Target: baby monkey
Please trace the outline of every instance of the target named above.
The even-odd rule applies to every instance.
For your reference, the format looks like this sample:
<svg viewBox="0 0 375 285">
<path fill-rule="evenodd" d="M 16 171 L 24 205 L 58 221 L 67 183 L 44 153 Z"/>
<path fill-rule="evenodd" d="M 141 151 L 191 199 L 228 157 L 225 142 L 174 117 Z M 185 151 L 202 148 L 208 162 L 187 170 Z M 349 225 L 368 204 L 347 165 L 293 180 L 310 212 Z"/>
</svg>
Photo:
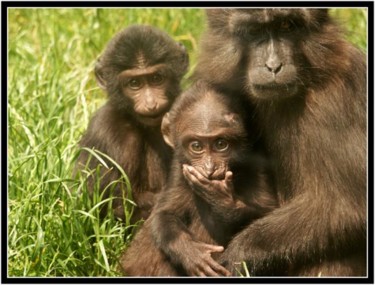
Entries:
<svg viewBox="0 0 375 285">
<path fill-rule="evenodd" d="M 121 268 L 124 274 L 132 276 L 227 276 L 231 274 L 221 265 L 216 260 L 233 236 L 249 223 L 263 216 L 278 206 L 277 198 L 272 186 L 271 172 L 264 156 L 252 150 L 253 140 L 244 122 L 246 117 L 242 112 L 241 103 L 218 92 L 203 82 L 197 82 L 178 99 L 162 120 L 162 132 L 164 139 L 174 150 L 173 162 L 166 189 L 160 196 L 156 207 L 120 260 Z"/>
</svg>

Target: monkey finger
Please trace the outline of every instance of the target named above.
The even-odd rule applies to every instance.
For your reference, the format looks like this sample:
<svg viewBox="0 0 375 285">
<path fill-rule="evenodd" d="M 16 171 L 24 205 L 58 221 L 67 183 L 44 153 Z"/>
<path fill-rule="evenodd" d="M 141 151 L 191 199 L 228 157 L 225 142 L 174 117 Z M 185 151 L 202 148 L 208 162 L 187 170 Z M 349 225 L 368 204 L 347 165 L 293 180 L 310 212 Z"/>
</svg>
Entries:
<svg viewBox="0 0 375 285">
<path fill-rule="evenodd" d="M 205 259 L 200 260 L 193 269 L 188 272 L 188 275 L 193 276 L 205 277 L 210 276 L 219 276 L 219 274 L 214 271 L 210 266 L 210 261 Z"/>
<path fill-rule="evenodd" d="M 189 169 L 188 171 L 189 167 L 187 164 L 183 164 L 182 167 L 183 172 L 189 172 Z"/>
<path fill-rule="evenodd" d="M 211 264 L 210 262 L 210 264 L 206 264 L 203 269 L 204 270 L 203 273 L 204 275 L 202 276 L 216 276 L 216 277 L 220 276 L 216 271 L 212 269 Z"/>
<path fill-rule="evenodd" d="M 183 169 L 183 174 L 189 185 L 191 189 L 197 193 L 199 195 L 205 195 L 206 192 L 210 190 L 207 186 L 202 184 L 198 179 L 187 170 Z"/>
<path fill-rule="evenodd" d="M 197 183 L 195 182 L 198 181 L 194 175 L 195 174 L 193 174 L 189 171 L 189 167 L 186 165 L 184 165 L 183 168 L 183 173 L 185 177 L 191 185 L 190 181 L 191 182 Z"/>
<path fill-rule="evenodd" d="M 187 164 L 187 168 L 189 172 L 195 176 L 200 179 L 206 179 L 195 167 L 188 165 Z"/>
<path fill-rule="evenodd" d="M 200 277 L 206 277 L 205 273 L 201 271 L 198 272 L 200 273 L 196 274 Z"/>
<path fill-rule="evenodd" d="M 231 274 L 228 270 L 217 262 L 215 260 L 211 259 L 210 262 L 210 268 L 214 271 L 216 275 L 212 275 L 215 276 L 230 276 Z"/>
<path fill-rule="evenodd" d="M 225 181 L 227 181 L 227 183 L 230 182 L 234 181 L 233 180 L 233 172 L 229 171 L 227 171 L 225 175 Z"/>
<path fill-rule="evenodd" d="M 197 180 L 199 180 L 201 184 L 206 185 L 210 184 L 211 181 L 201 174 L 195 167 L 186 165 L 188 166 L 186 167 L 189 173 L 194 176 Z"/>
<path fill-rule="evenodd" d="M 191 174 L 190 173 L 188 170 L 186 165 L 183 165 L 182 171 L 186 179 L 189 181 L 190 179 Z"/>
<path fill-rule="evenodd" d="M 209 244 L 205 244 L 206 251 L 207 249 L 210 253 L 215 252 L 222 252 L 224 251 L 224 247 L 222 246 L 213 245 Z"/>
<path fill-rule="evenodd" d="M 183 172 L 183 173 L 185 177 L 188 181 L 191 186 L 198 185 L 196 186 L 200 186 L 201 183 L 200 182 L 187 168 L 185 169 L 184 167 Z"/>
<path fill-rule="evenodd" d="M 214 264 L 217 262 L 209 255 L 206 255 L 206 256 L 199 260 L 195 267 L 193 271 L 195 276 L 202 276 L 200 277 L 209 276 L 215 276 L 217 277 L 221 275 L 213 269 L 218 267 Z"/>
<path fill-rule="evenodd" d="M 225 184 L 224 189 L 225 187 L 226 191 L 228 191 L 232 193 L 233 191 L 233 173 L 231 171 L 227 171 L 225 175 L 224 182 L 224 186 Z"/>
</svg>

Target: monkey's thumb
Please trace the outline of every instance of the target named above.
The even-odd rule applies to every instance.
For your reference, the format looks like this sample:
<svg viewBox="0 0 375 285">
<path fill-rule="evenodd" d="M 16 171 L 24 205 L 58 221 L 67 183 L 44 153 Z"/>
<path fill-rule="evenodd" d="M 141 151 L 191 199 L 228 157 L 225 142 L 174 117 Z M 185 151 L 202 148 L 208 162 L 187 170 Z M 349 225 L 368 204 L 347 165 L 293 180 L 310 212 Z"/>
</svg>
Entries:
<svg viewBox="0 0 375 285">
<path fill-rule="evenodd" d="M 222 252 L 224 251 L 224 247 L 223 246 L 209 245 L 209 251 L 212 252 Z"/>
</svg>

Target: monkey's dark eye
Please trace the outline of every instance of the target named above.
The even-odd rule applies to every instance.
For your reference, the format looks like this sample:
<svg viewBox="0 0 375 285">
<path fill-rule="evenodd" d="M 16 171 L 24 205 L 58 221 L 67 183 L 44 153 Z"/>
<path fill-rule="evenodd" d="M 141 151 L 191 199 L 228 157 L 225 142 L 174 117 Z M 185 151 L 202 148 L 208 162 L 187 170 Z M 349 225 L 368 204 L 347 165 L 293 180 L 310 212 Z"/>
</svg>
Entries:
<svg viewBox="0 0 375 285">
<path fill-rule="evenodd" d="M 164 79 L 163 75 L 159 74 L 160 73 L 156 73 L 152 75 L 151 78 L 151 82 L 154 86 L 155 85 L 161 84 L 164 80 Z"/>
<path fill-rule="evenodd" d="M 203 148 L 202 144 L 198 141 L 194 141 L 189 144 L 189 146 L 190 150 L 195 153 L 201 153 L 203 152 Z"/>
<path fill-rule="evenodd" d="M 279 27 L 282 32 L 289 32 L 293 30 L 294 25 L 292 21 L 290 20 L 283 20 L 280 24 L 280 26 Z"/>
<path fill-rule="evenodd" d="M 137 90 L 141 88 L 142 87 L 142 83 L 141 80 L 137 79 L 138 78 L 134 78 L 130 80 L 129 81 L 127 84 L 128 87 L 134 90 Z"/>
<path fill-rule="evenodd" d="M 236 29 L 235 30 L 234 34 L 239 37 L 245 39 L 251 38 L 256 36 L 262 33 L 262 29 L 260 26 L 256 25 L 250 25 L 243 27 L 241 26 Z"/>
<path fill-rule="evenodd" d="M 225 151 L 229 148 L 229 144 L 226 140 L 222 139 L 219 139 L 215 141 L 214 145 L 214 149 L 217 151 L 221 152 Z"/>
</svg>

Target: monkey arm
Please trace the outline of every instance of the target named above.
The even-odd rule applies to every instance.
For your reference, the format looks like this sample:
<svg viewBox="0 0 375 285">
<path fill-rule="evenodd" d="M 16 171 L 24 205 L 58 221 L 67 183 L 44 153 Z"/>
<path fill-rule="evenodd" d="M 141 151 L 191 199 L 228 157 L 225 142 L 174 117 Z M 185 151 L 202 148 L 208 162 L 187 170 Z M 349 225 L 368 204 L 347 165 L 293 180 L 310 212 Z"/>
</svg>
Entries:
<svg viewBox="0 0 375 285">
<path fill-rule="evenodd" d="M 220 217 L 221 221 L 228 225 L 233 225 L 237 228 L 238 223 L 243 223 L 260 216 L 260 213 L 264 212 L 259 205 L 249 205 L 245 203 L 235 195 L 232 178 L 233 178 L 233 172 L 227 171 L 223 180 L 210 180 L 205 177 L 192 166 L 184 165 L 183 170 L 183 174 L 194 192 L 208 203 L 211 207 L 213 212 Z"/>
<path fill-rule="evenodd" d="M 141 218 L 146 220 L 150 215 L 153 208 L 156 202 L 158 194 L 150 191 L 145 191 L 139 192 L 133 191 L 133 200 L 136 201 L 137 208 L 135 208 L 140 210 L 135 213 L 140 215 L 137 218 L 134 214 L 132 217 L 132 220 L 140 220 Z"/>
<path fill-rule="evenodd" d="M 219 262 L 235 275 L 236 265 L 246 260 L 250 274 L 260 276 L 267 272 L 284 268 L 286 272 L 290 264 L 298 264 L 301 259 L 319 263 L 326 258 L 325 252 L 334 254 L 333 249 L 343 248 L 348 244 L 361 244 L 361 239 L 365 239 L 366 231 L 365 220 L 359 215 L 346 216 L 345 224 L 341 222 L 346 213 L 341 210 L 346 200 L 331 200 L 327 199 L 320 202 L 323 204 L 311 203 L 311 201 L 321 198 L 312 196 L 308 192 L 296 197 L 288 203 L 252 223 L 235 237 L 221 256 Z M 359 234 L 347 236 L 343 235 L 344 232 L 355 232 Z M 352 209 L 359 206 L 346 204 L 346 208 Z M 309 255 L 308 252 L 314 252 L 314 255 Z M 344 251 L 338 254 L 345 254 Z"/>
<path fill-rule="evenodd" d="M 194 208 L 194 203 L 191 198 L 191 193 L 185 193 L 188 195 L 179 195 L 179 193 L 187 192 L 186 189 L 168 189 L 168 191 L 163 193 L 154 214 L 151 219 L 151 231 L 157 246 L 160 249 L 171 259 L 172 264 L 179 265 L 183 267 L 187 275 L 192 276 L 223 276 L 230 275 L 228 271 L 211 257 L 211 253 L 216 252 L 221 252 L 225 249 L 221 246 L 209 244 L 197 240 L 187 226 L 188 223 L 199 223 L 198 217 L 194 217 L 190 208 Z"/>
</svg>

